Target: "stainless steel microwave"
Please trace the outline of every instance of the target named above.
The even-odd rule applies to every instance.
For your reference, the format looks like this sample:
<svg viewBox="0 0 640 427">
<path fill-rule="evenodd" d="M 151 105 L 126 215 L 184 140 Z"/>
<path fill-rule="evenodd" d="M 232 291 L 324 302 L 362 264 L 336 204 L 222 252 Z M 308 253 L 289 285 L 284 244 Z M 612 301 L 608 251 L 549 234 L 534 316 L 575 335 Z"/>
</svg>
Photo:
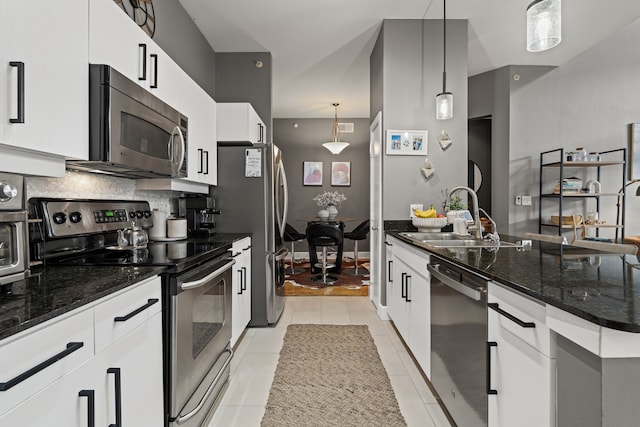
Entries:
<svg viewBox="0 0 640 427">
<path fill-rule="evenodd" d="M 187 148 L 188 118 L 155 96 L 108 65 L 90 64 L 89 69 L 89 161 L 67 161 L 67 168 L 106 173 L 119 176 L 152 178 L 157 177 L 187 177 Z"/>
</svg>

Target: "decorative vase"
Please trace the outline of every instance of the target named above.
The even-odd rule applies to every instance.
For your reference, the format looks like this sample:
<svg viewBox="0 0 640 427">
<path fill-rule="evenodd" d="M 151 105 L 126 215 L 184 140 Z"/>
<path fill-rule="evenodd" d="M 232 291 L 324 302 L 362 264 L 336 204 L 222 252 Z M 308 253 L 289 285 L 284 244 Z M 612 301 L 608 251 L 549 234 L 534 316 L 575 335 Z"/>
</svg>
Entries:
<svg viewBox="0 0 640 427">
<path fill-rule="evenodd" d="M 335 205 L 329 205 L 326 209 L 328 213 L 328 219 L 331 220 L 335 219 L 337 217 L 338 211 Z"/>
<path fill-rule="evenodd" d="M 329 217 L 329 213 L 327 210 L 323 209 L 317 212 L 317 216 L 322 220 L 327 220 Z"/>
</svg>

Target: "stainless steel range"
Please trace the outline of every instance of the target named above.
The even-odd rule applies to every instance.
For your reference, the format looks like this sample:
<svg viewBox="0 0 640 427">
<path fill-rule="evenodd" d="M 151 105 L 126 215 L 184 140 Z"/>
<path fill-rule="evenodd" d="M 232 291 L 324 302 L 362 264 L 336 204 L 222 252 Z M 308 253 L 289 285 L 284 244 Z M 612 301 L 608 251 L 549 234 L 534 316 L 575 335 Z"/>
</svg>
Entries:
<svg viewBox="0 0 640 427">
<path fill-rule="evenodd" d="M 165 405 L 165 426 L 199 427 L 207 424 L 228 382 L 232 353 L 230 346 L 231 330 L 231 267 L 235 263 L 230 253 L 231 243 L 224 243 L 212 238 L 194 238 L 170 242 L 149 242 L 146 248 L 118 250 L 118 231 L 130 225 L 132 220 L 137 226 L 145 228 L 152 226 L 151 209 L 146 201 L 136 201 L 31 199 L 29 205 L 30 216 L 41 219 L 43 227 L 31 229 L 31 253 L 46 265 L 132 266 L 139 265 L 166 266 L 163 276 L 163 322 Z"/>
</svg>

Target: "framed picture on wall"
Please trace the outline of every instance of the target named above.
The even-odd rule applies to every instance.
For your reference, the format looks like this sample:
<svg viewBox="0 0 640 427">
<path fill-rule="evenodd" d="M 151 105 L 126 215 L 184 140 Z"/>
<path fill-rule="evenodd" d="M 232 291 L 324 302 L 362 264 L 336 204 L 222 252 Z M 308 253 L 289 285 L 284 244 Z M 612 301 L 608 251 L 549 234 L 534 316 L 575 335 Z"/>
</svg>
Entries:
<svg viewBox="0 0 640 427">
<path fill-rule="evenodd" d="M 303 161 L 303 186 L 322 186 L 323 176 L 323 162 L 313 161 Z"/>
<path fill-rule="evenodd" d="M 628 172 L 628 179 L 631 180 L 640 179 L 640 123 L 632 123 L 630 126 L 630 137 Z"/>
<path fill-rule="evenodd" d="M 387 130 L 386 147 L 386 155 L 418 155 L 427 156 L 427 143 L 428 131 L 424 130 Z"/>
<path fill-rule="evenodd" d="M 351 175 L 351 162 L 332 162 L 331 171 L 331 186 L 350 186 L 351 184 L 350 173 Z"/>
</svg>

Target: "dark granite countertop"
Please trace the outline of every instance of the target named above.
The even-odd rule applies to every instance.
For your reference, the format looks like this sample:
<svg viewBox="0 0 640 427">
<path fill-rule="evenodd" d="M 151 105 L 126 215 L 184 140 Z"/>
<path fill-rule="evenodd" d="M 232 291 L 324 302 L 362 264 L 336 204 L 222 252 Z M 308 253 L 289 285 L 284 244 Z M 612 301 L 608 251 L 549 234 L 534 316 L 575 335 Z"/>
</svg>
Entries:
<svg viewBox="0 0 640 427">
<path fill-rule="evenodd" d="M 99 299 L 150 277 L 160 274 L 166 270 L 166 266 L 48 266 L 27 279 L 0 286 L 0 340 Z M 217 233 L 209 238 L 188 239 L 202 243 L 210 243 L 212 253 L 216 247 L 232 243 L 250 235 L 246 233 Z M 205 257 L 206 253 L 198 256 Z"/>
<path fill-rule="evenodd" d="M 385 232 L 406 242 L 473 271 L 487 278 L 596 324 L 613 329 L 631 332 L 640 332 L 640 259 L 634 255 L 620 255 L 544 242 L 533 241 L 532 246 L 526 249 L 507 247 L 495 251 L 476 248 L 426 248 L 401 235 L 402 227 L 388 227 L 385 223 Z M 519 237 L 501 235 L 501 240 L 515 242 Z"/>
</svg>

